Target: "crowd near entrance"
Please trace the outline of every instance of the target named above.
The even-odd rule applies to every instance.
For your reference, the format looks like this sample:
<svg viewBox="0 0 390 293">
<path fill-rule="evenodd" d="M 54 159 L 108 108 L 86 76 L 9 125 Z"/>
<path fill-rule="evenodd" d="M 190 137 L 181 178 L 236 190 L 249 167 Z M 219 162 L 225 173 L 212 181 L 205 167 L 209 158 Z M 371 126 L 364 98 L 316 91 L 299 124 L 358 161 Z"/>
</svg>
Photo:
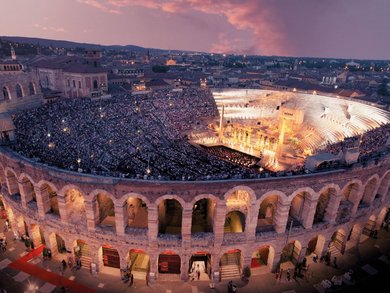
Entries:
<svg viewBox="0 0 390 293">
<path fill-rule="evenodd" d="M 200 280 L 204 281 L 206 280 L 210 280 L 211 270 L 211 255 L 206 252 L 204 252 L 200 251 L 191 256 L 189 264 L 189 271 L 190 279 L 193 280 Z"/>
</svg>

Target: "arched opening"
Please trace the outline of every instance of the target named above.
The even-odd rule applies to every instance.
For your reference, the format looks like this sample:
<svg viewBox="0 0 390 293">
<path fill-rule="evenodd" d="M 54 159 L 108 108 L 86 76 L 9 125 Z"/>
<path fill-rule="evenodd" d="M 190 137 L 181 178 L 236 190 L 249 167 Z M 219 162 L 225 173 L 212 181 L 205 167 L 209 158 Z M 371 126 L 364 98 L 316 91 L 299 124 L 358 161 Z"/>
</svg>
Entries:
<svg viewBox="0 0 390 293">
<path fill-rule="evenodd" d="M 361 243 L 367 240 L 371 237 L 375 238 L 376 224 L 376 217 L 375 215 L 371 215 L 369 219 L 363 228 L 362 233 L 360 239 L 360 243 Z"/>
<path fill-rule="evenodd" d="M 203 251 L 199 251 L 192 255 L 189 262 L 189 271 L 188 271 L 190 279 L 191 280 L 209 281 L 211 277 L 211 255 L 207 252 Z"/>
<path fill-rule="evenodd" d="M 298 263 L 299 258 L 302 247 L 300 242 L 298 241 L 292 241 L 285 246 L 282 251 L 280 261 L 280 269 L 284 269 L 282 270 L 285 271 L 288 269 L 294 269 L 296 264 Z"/>
<path fill-rule="evenodd" d="M 56 257 L 58 255 L 60 259 L 63 259 L 64 255 L 68 252 L 67 251 L 64 239 L 61 236 L 56 233 L 51 233 L 49 237 L 49 241 L 51 250 L 52 256 Z"/>
<path fill-rule="evenodd" d="M 95 80 L 93 82 L 93 88 L 94 90 L 98 89 L 98 82 L 99 81 Z"/>
<path fill-rule="evenodd" d="M 215 203 L 210 199 L 204 198 L 199 200 L 193 205 L 192 214 L 192 220 L 191 233 L 209 232 L 213 232 L 213 223 L 215 208 Z"/>
<path fill-rule="evenodd" d="M 234 250 L 230 250 L 223 254 L 220 260 L 220 265 L 221 281 L 227 280 L 228 279 L 239 278 L 241 269 L 242 259 L 241 250 L 237 249 L 232 249 Z"/>
<path fill-rule="evenodd" d="M 29 84 L 29 95 L 35 95 L 36 93 L 35 86 L 31 81 Z"/>
<path fill-rule="evenodd" d="M 16 94 L 17 98 L 22 98 L 24 96 L 23 93 L 23 92 L 22 88 L 20 84 L 16 84 L 15 89 Z"/>
<path fill-rule="evenodd" d="M 120 269 L 120 257 L 118 251 L 114 247 L 110 245 L 105 244 L 100 247 L 98 252 L 100 265 L 99 266 L 101 272 L 113 273 L 114 275 L 115 273 L 119 274 L 119 271 L 115 270 L 116 269 Z"/>
<path fill-rule="evenodd" d="M 4 100 L 11 100 L 11 97 L 8 87 L 4 86 L 2 88 L 2 92 Z"/>
<path fill-rule="evenodd" d="M 43 233 L 40 227 L 36 224 L 32 224 L 31 227 L 31 233 L 30 237 L 34 244 L 35 248 L 39 247 L 40 245 L 45 244 L 45 241 Z"/>
<path fill-rule="evenodd" d="M 20 200 L 20 193 L 18 181 L 14 173 L 8 170 L 6 174 L 7 179 L 6 179 L 8 187 L 8 191 L 11 197 L 15 200 Z"/>
<path fill-rule="evenodd" d="M 339 231 L 334 232 L 331 238 L 331 242 L 329 244 L 328 249 L 328 253 L 329 251 L 331 257 L 338 256 L 336 255 L 344 254 L 345 248 L 345 232 L 341 229 L 337 230 Z"/>
<path fill-rule="evenodd" d="M 390 173 L 389 171 L 381 181 L 380 185 L 378 189 L 377 195 L 376 195 L 375 199 L 380 199 L 385 198 L 390 195 Z"/>
<path fill-rule="evenodd" d="M 159 220 L 159 233 L 166 234 L 181 235 L 182 215 L 182 207 L 180 203 L 175 199 L 166 199 L 161 202 L 158 206 Z"/>
<path fill-rule="evenodd" d="M 37 204 L 36 195 L 35 191 L 34 186 L 30 180 L 26 177 L 25 177 L 20 181 L 22 181 L 21 185 L 22 184 L 24 191 L 25 200 L 29 208 L 34 209 L 32 210 L 37 210 Z"/>
<path fill-rule="evenodd" d="M 314 237 L 308 242 L 306 253 L 309 258 L 315 256 L 320 257 L 324 247 L 325 241 L 325 237 L 321 235 L 318 235 Z"/>
<path fill-rule="evenodd" d="M 226 233 L 241 233 L 245 231 L 245 216 L 242 212 L 238 211 L 232 211 L 228 213 L 227 214 L 225 218 L 224 229 L 225 234 Z"/>
<path fill-rule="evenodd" d="M 96 197 L 97 205 L 96 204 L 95 217 L 96 223 L 100 228 L 111 229 L 115 229 L 115 213 L 114 204 L 112 200 L 107 194 L 103 193 L 99 193 Z"/>
<path fill-rule="evenodd" d="M 375 193 L 374 195 L 376 189 L 378 180 L 374 177 L 375 178 L 372 178 L 367 182 L 365 186 L 363 195 L 359 203 L 358 208 L 360 209 L 364 208 L 369 207 L 371 202 L 375 195 Z"/>
<path fill-rule="evenodd" d="M 90 247 L 85 241 L 81 240 L 75 240 L 73 248 L 75 257 L 79 259 L 81 262 L 81 266 L 87 269 L 90 269 L 91 259 L 91 254 Z"/>
<path fill-rule="evenodd" d="M 380 228 L 381 227 L 385 228 L 388 222 L 389 224 L 390 220 L 390 208 L 386 207 L 384 207 L 379 214 L 378 218 L 376 222 L 376 228 Z"/>
<path fill-rule="evenodd" d="M 128 268 L 133 274 L 134 279 L 145 280 L 146 280 L 150 270 L 150 258 L 148 254 L 147 255 L 145 251 L 138 249 L 132 249 L 129 251 L 128 258 Z"/>
<path fill-rule="evenodd" d="M 148 227 L 148 208 L 146 203 L 142 200 L 138 198 L 130 197 L 129 197 L 126 202 L 126 216 L 127 214 L 126 232 L 129 233 L 134 230 L 134 228 L 138 229 L 142 229 L 146 230 Z"/>
<path fill-rule="evenodd" d="M 85 208 L 84 203 L 84 198 L 82 194 L 79 190 L 75 189 L 69 189 L 66 193 L 66 197 L 65 201 L 69 203 L 67 208 L 68 214 L 68 221 L 73 224 L 78 225 L 85 227 L 86 227 L 87 220 Z"/>
<path fill-rule="evenodd" d="M 290 225 L 291 222 L 293 227 L 297 227 L 302 226 L 303 217 L 304 209 L 304 205 L 306 198 L 309 194 L 308 193 L 304 191 L 297 194 L 292 200 L 289 212 L 288 224 Z"/>
<path fill-rule="evenodd" d="M 342 194 L 342 199 L 341 199 L 337 214 L 336 222 L 339 224 L 344 223 L 348 221 L 351 215 L 351 212 L 354 204 L 353 203 L 356 196 L 359 191 L 359 185 L 356 183 L 351 183 L 343 189 Z"/>
<path fill-rule="evenodd" d="M 360 239 L 361 233 L 361 228 L 360 224 L 356 223 L 351 229 L 348 235 L 346 245 L 346 249 L 348 249 L 357 245 L 358 245 Z"/>
<path fill-rule="evenodd" d="M 48 205 L 47 213 L 49 213 L 59 217 L 60 216 L 59 211 L 58 200 L 58 196 L 56 192 L 56 191 L 53 190 L 50 185 L 46 184 L 43 184 L 41 188 L 41 192 L 43 197 L 48 199 L 49 207 Z"/>
<path fill-rule="evenodd" d="M 181 261 L 180 256 L 175 253 L 175 252 L 168 250 L 166 250 L 159 255 L 158 262 L 158 272 L 161 274 L 180 274 Z"/>
<path fill-rule="evenodd" d="M 250 203 L 250 194 L 245 190 L 236 190 L 227 197 L 226 202 L 228 209 L 236 209 L 240 210 L 245 209 L 247 208 L 249 203 Z"/>
<path fill-rule="evenodd" d="M 17 224 L 17 230 L 20 236 L 27 235 L 25 236 L 29 236 L 28 229 L 26 222 L 24 220 L 23 216 L 20 216 L 16 218 Z"/>
<path fill-rule="evenodd" d="M 268 246 L 264 246 L 260 247 L 252 253 L 251 263 L 250 267 L 253 275 L 257 275 L 262 273 L 266 273 L 270 272 L 270 269 L 272 269 L 272 265 L 274 256 L 274 252 L 273 248 L 267 245 Z"/>
<path fill-rule="evenodd" d="M 256 233 L 272 231 L 274 231 L 274 218 L 276 211 L 278 203 L 278 196 L 276 195 L 270 195 L 263 200 L 260 205 L 259 210 L 256 229 Z"/>
<path fill-rule="evenodd" d="M 331 196 L 336 194 L 336 190 L 332 188 L 327 189 L 321 193 L 317 203 L 316 210 L 314 217 L 314 219 L 313 224 L 317 224 L 325 222 L 325 218 L 326 210 L 328 206 L 330 199 Z"/>
</svg>

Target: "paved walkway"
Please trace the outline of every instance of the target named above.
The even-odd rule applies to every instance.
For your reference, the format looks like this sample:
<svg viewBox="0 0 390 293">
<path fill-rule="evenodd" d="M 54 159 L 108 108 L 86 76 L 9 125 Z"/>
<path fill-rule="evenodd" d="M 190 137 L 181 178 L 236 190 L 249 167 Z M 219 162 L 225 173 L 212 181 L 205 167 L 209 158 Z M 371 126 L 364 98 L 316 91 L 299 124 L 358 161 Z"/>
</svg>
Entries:
<svg viewBox="0 0 390 293">
<path fill-rule="evenodd" d="M 83 269 L 76 271 L 66 270 L 62 277 L 59 270 L 61 258 L 49 260 L 43 260 L 41 256 L 29 258 L 26 266 L 13 266 L 21 261 L 15 261 L 23 257 L 26 261 L 26 252 L 23 242 L 12 240 L 12 232 L 6 232 L 8 243 L 7 251 L 0 254 L 0 288 L 4 288 L 9 292 L 24 292 L 30 286 L 34 287 L 41 293 L 60 292 L 60 285 L 75 283 L 80 284 L 79 288 L 73 287 L 71 292 L 88 292 L 86 288 L 96 292 L 127 292 L 192 293 L 227 292 L 227 282 L 218 283 L 214 289 L 210 289 L 208 281 L 176 282 L 156 282 L 147 286 L 144 281 L 135 280 L 132 287 L 120 281 L 119 270 L 117 275 L 110 273 L 100 273 L 96 275 L 92 275 L 89 270 Z M 321 280 L 330 280 L 335 276 L 340 276 L 350 269 L 354 270 L 353 280 L 356 284 L 332 289 L 338 292 L 355 292 L 362 289 L 371 290 L 379 289 L 381 284 L 387 284 L 390 273 L 390 232 L 379 230 L 378 240 L 370 238 L 357 247 L 347 250 L 345 254 L 338 257 L 338 268 L 327 266 L 323 263 L 311 263 L 309 273 L 304 278 L 288 281 L 285 275 L 277 279 L 275 274 L 267 273 L 257 276 L 252 276 L 248 283 L 241 280 L 232 280 L 238 288 L 237 292 L 257 293 L 262 292 L 279 292 L 283 293 L 304 292 L 322 293 L 326 291 L 321 284 Z M 48 280 L 47 275 L 62 281 L 58 283 Z M 47 272 L 41 275 L 34 271 Z M 0 227 L 3 227 L 3 221 L 0 221 Z"/>
</svg>

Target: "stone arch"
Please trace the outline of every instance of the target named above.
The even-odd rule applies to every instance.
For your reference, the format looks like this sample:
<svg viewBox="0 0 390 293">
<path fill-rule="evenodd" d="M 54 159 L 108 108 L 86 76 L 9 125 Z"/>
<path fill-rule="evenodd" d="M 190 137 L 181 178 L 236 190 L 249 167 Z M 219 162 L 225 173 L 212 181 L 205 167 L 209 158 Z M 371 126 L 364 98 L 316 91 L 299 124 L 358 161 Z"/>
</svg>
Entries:
<svg viewBox="0 0 390 293">
<path fill-rule="evenodd" d="M 49 234 L 49 243 L 51 251 L 53 256 L 55 256 L 59 254 L 66 254 L 67 252 L 67 250 L 64 239 L 60 234 L 56 232 L 53 232 Z"/>
<path fill-rule="evenodd" d="M 19 178 L 20 185 L 22 186 L 21 195 L 23 201 L 23 196 L 26 203 L 30 208 L 37 209 L 37 196 L 35 192 L 34 183 L 32 179 L 28 174 L 22 173 Z"/>
<path fill-rule="evenodd" d="M 95 224 L 101 228 L 110 229 L 115 229 L 115 211 L 114 202 L 115 198 L 111 194 L 106 191 L 101 189 L 98 189 L 91 192 L 87 197 L 91 200 L 94 214 Z"/>
<path fill-rule="evenodd" d="M 268 269 L 267 272 L 271 272 L 275 254 L 275 249 L 270 245 L 263 245 L 255 250 L 252 254 L 250 267 L 253 275 L 257 275 L 262 273 L 264 272 L 260 269 L 265 266 L 269 268 Z"/>
<path fill-rule="evenodd" d="M 379 229 L 381 227 L 385 227 L 385 223 L 388 219 L 389 220 L 390 213 L 390 209 L 387 205 L 386 207 L 383 207 L 378 216 L 377 222 L 376 224 L 376 228 Z"/>
<path fill-rule="evenodd" d="M 166 195 L 159 198 L 156 202 L 158 209 L 158 215 L 159 233 L 166 234 L 172 234 L 181 235 L 183 210 L 186 202 L 179 197 L 175 195 Z"/>
<path fill-rule="evenodd" d="M 238 185 L 240 186 L 236 186 L 228 190 L 223 196 L 223 197 L 228 205 L 228 198 L 232 196 L 235 193 L 239 191 L 245 191 L 247 195 L 248 196 L 246 201 L 245 201 L 247 205 L 252 202 L 255 202 L 256 200 L 256 195 L 255 191 L 251 188 L 247 186 L 243 185 Z M 240 196 L 239 193 L 238 195 L 237 193 L 237 200 Z"/>
<path fill-rule="evenodd" d="M 213 227 L 215 212 L 216 207 L 218 200 L 215 196 L 211 195 L 198 195 L 191 201 L 192 207 L 192 214 L 191 229 L 191 233 L 208 232 L 213 232 Z"/>
<path fill-rule="evenodd" d="M 261 197 L 258 201 L 256 205 L 258 208 L 258 212 L 256 228 L 256 233 L 271 231 L 275 231 L 275 225 L 274 221 L 279 202 L 283 199 L 279 192 L 275 193 L 271 192 L 267 192 L 266 194 Z"/>
<path fill-rule="evenodd" d="M 127 268 L 133 273 L 134 277 L 134 279 L 147 280 L 147 279 L 150 269 L 151 262 L 150 261 L 150 257 L 146 250 L 138 249 L 130 249 L 127 254 Z"/>
<path fill-rule="evenodd" d="M 6 100 L 10 100 L 12 99 L 10 91 L 8 86 L 4 85 L 2 88 L 3 99 Z"/>
<path fill-rule="evenodd" d="M 292 226 L 297 226 L 301 225 L 303 226 L 305 218 L 307 217 L 310 209 L 310 205 L 306 202 L 315 197 L 315 192 L 310 188 L 301 188 L 292 193 L 291 197 L 290 195 L 291 202 L 290 206 L 288 222 L 293 222 Z"/>
<path fill-rule="evenodd" d="M 373 237 L 373 233 L 376 229 L 376 222 L 377 218 L 376 215 L 372 214 L 367 221 L 364 226 L 362 232 L 360 239 L 360 242 L 363 242 L 370 238 L 368 237 Z"/>
<path fill-rule="evenodd" d="M 119 201 L 122 203 L 124 219 L 125 223 L 125 230 L 128 234 L 134 229 L 148 229 L 148 207 L 150 204 L 149 200 L 145 197 L 139 194 L 135 193 L 129 193 L 122 197 Z"/>
<path fill-rule="evenodd" d="M 18 181 L 16 173 L 11 169 L 7 167 L 5 170 L 5 174 L 7 183 L 8 191 L 11 196 L 15 195 L 20 197 L 20 193 Z"/>
<path fill-rule="evenodd" d="M 337 189 L 329 186 L 322 188 L 319 193 L 319 196 L 316 207 L 316 211 L 315 211 L 313 224 L 317 224 L 328 221 L 330 220 L 330 216 L 328 211 L 327 210 L 331 201 L 331 199 L 335 199 L 336 198 L 338 193 Z"/>
<path fill-rule="evenodd" d="M 372 201 L 374 200 L 378 186 L 379 181 L 379 177 L 376 173 L 368 179 L 364 187 L 364 190 L 361 198 L 359 202 L 358 208 L 360 208 L 369 207 Z"/>
<path fill-rule="evenodd" d="M 69 222 L 78 226 L 85 227 L 87 222 L 87 218 L 86 213 L 84 201 L 84 196 L 81 190 L 74 186 L 70 185 L 65 188 L 61 189 L 60 194 L 64 195 L 67 208 L 66 212 L 67 212 L 68 223 Z"/>
<path fill-rule="evenodd" d="M 351 228 L 348 235 L 346 246 L 347 244 L 349 248 L 350 247 L 358 245 L 362 230 L 360 223 L 355 223 Z"/>
<path fill-rule="evenodd" d="M 72 249 L 77 261 L 77 259 L 81 261 L 81 266 L 89 270 L 90 268 L 91 262 L 92 260 L 91 255 L 91 247 L 87 242 L 87 241 L 80 239 L 75 239 L 73 243 Z"/>
<path fill-rule="evenodd" d="M 384 199 L 388 198 L 390 195 L 390 174 L 390 170 L 386 172 L 381 179 L 380 182 L 379 186 L 378 191 L 379 198 L 383 200 Z"/>
<path fill-rule="evenodd" d="M 323 235 L 319 234 L 318 234 L 309 241 L 307 245 L 306 255 L 308 256 L 312 256 L 316 255 L 317 257 L 321 255 L 324 248 L 325 242 L 325 238 Z"/>
<path fill-rule="evenodd" d="M 180 274 L 181 272 L 181 263 L 182 261 L 180 255 L 175 252 L 176 251 L 170 250 L 165 250 L 161 252 L 160 252 L 158 256 L 157 262 L 158 264 L 158 273 L 161 274 Z"/>
<path fill-rule="evenodd" d="M 18 83 L 15 86 L 15 90 L 16 96 L 17 98 L 21 98 L 25 96 L 24 93 L 22 86 Z"/>
<path fill-rule="evenodd" d="M 57 187 L 52 183 L 45 180 L 41 180 L 36 185 L 40 190 L 40 196 L 41 196 L 45 213 L 52 214 L 56 216 L 60 216 L 59 208 L 58 199 Z"/>
<path fill-rule="evenodd" d="M 241 233 L 245 231 L 246 222 L 245 215 L 240 211 L 235 210 L 227 212 L 225 219 L 224 230 L 225 233 Z"/>
<path fill-rule="evenodd" d="M 230 249 L 228 250 L 227 250 L 221 255 L 219 263 L 220 263 L 221 281 L 223 281 L 227 279 L 236 278 L 240 276 L 240 272 L 242 268 L 243 264 L 243 254 L 241 249 Z M 228 274 L 228 277 L 224 276 Z"/>
<path fill-rule="evenodd" d="M 331 240 L 328 247 L 328 251 L 332 252 L 331 253 L 331 256 L 335 256 L 336 253 L 336 255 L 339 253 L 344 254 L 346 242 L 346 233 L 344 229 L 342 228 L 340 228 L 332 234 Z"/>
<path fill-rule="evenodd" d="M 353 180 L 349 182 L 348 182 L 341 191 L 340 194 L 341 198 L 337 213 L 336 222 L 337 223 L 339 224 L 347 222 L 350 218 L 359 195 L 361 188 L 361 181 L 357 180 Z"/>
<path fill-rule="evenodd" d="M 108 267 L 111 269 L 120 269 L 120 256 L 118 250 L 113 246 L 109 244 L 102 244 L 98 249 L 98 263 L 99 271 L 104 271 L 104 269 Z M 119 275 L 119 270 L 118 273 Z"/>
<path fill-rule="evenodd" d="M 33 82 L 29 82 L 28 88 L 29 90 L 29 95 L 35 95 L 36 93 L 36 88 L 34 83 Z"/>
<path fill-rule="evenodd" d="M 302 245 L 299 240 L 294 240 L 285 245 L 281 253 L 280 258 L 280 268 L 284 270 L 294 268 L 297 263 L 298 263 L 302 247 Z"/>
<path fill-rule="evenodd" d="M 26 222 L 23 216 L 24 215 L 20 215 L 16 217 L 17 230 L 20 236 L 21 235 L 29 235 L 28 227 Z"/>
<path fill-rule="evenodd" d="M 35 247 L 36 248 L 43 244 L 43 245 L 45 244 L 45 240 L 44 235 L 42 230 L 38 224 L 31 224 L 30 235 L 30 239 L 32 240 Z"/>
</svg>

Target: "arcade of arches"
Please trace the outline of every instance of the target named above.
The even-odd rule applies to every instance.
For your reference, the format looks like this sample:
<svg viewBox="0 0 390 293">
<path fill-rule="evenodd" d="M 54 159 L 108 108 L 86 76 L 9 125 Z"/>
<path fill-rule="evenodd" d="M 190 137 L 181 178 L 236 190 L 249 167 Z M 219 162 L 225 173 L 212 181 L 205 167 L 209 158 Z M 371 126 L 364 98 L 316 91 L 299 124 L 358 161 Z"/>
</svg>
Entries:
<svg viewBox="0 0 390 293">
<path fill-rule="evenodd" d="M 130 193 L 118 198 L 102 188 L 87 192 L 77 185 L 68 185 L 60 188 L 48 181 L 36 182 L 26 174 L 17 175 L 12 169 L 0 167 L 1 191 L 0 208 L 10 220 L 12 229 L 21 235 L 27 234 L 36 246 L 43 244 L 50 248 L 54 257 L 63 257 L 70 254 L 79 257 L 83 267 L 90 268 L 91 264 L 96 264 L 98 271 L 113 269 L 130 268 L 138 279 L 162 278 L 167 275 L 175 275 L 180 279 L 198 278 L 205 280 L 218 276 L 224 280 L 241 274 L 244 267 L 250 266 L 254 275 L 272 271 L 279 267 L 288 267 L 313 254 L 322 255 L 327 251 L 332 251 L 332 255 L 343 254 L 345 250 L 366 240 L 379 228 L 388 214 L 390 198 L 389 191 L 390 171 L 382 176 L 372 176 L 365 182 L 351 180 L 340 187 L 336 185 L 323 186 L 318 192 L 306 187 L 298 189 L 288 195 L 274 189 L 260 196 L 247 186 L 237 186 L 225 192 L 219 197 L 210 194 L 200 195 L 191 200 L 174 195 L 163 195 L 152 200 L 141 194 Z M 96 233 L 104 233 L 104 239 L 95 237 Z M 58 225 L 65 225 L 67 229 L 57 230 Z M 78 234 L 79 229 L 85 232 Z"/>
</svg>

